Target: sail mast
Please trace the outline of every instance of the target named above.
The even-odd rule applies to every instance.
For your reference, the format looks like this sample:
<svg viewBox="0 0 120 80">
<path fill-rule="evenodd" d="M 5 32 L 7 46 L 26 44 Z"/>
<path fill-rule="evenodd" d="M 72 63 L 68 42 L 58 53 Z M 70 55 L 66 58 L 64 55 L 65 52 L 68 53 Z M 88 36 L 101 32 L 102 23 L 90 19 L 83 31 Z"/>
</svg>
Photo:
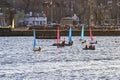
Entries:
<svg viewBox="0 0 120 80">
<path fill-rule="evenodd" d="M 91 41 L 94 41 L 94 38 L 93 37 L 91 27 L 90 30 L 90 37 Z"/>
<path fill-rule="evenodd" d="M 72 31 L 71 26 L 70 24 L 69 30 L 68 41 L 72 41 Z"/>
<path fill-rule="evenodd" d="M 34 28 L 33 32 L 34 36 L 34 43 L 33 48 L 36 49 L 36 33 Z"/>
<path fill-rule="evenodd" d="M 84 25 L 82 25 L 81 37 L 81 40 L 84 40 Z"/>
<path fill-rule="evenodd" d="M 58 26 L 57 35 L 57 44 L 59 44 L 60 40 L 59 41 L 60 35 L 59 27 Z"/>
</svg>

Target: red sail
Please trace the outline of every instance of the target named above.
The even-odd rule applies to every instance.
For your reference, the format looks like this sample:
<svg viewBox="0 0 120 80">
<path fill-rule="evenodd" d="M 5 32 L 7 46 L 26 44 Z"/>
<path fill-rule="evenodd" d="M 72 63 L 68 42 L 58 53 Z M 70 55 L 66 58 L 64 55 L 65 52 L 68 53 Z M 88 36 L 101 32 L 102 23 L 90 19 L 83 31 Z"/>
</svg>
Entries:
<svg viewBox="0 0 120 80">
<path fill-rule="evenodd" d="M 58 26 L 57 35 L 57 44 L 61 43 L 60 42 L 60 31 Z"/>
<path fill-rule="evenodd" d="M 94 41 L 94 38 L 93 37 L 91 27 L 90 30 L 90 37 L 91 41 Z"/>
</svg>

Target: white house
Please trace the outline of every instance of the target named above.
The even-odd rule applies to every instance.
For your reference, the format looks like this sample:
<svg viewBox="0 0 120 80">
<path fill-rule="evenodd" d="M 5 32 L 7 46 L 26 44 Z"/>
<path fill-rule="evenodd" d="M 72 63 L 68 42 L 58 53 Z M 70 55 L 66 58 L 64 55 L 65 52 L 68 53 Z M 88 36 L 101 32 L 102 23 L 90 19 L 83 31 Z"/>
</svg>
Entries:
<svg viewBox="0 0 120 80">
<path fill-rule="evenodd" d="M 75 13 L 72 17 L 73 20 L 79 21 L 79 18 Z"/>
<path fill-rule="evenodd" d="M 24 23 L 25 25 L 34 26 L 43 26 L 47 24 L 47 19 L 46 15 L 42 13 L 42 15 L 37 14 L 37 16 L 33 16 L 31 11 L 29 15 L 28 13 L 24 18 Z"/>
</svg>

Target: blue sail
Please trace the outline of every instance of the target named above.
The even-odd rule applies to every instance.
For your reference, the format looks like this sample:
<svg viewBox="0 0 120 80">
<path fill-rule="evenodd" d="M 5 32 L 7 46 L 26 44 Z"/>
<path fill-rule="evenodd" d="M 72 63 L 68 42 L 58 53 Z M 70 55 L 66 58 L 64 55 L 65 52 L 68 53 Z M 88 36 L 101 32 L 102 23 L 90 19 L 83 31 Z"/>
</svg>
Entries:
<svg viewBox="0 0 120 80">
<path fill-rule="evenodd" d="M 82 40 L 84 40 L 84 25 L 82 25 L 81 37 L 79 38 Z"/>
<path fill-rule="evenodd" d="M 36 49 L 36 33 L 34 29 L 33 31 L 34 37 L 34 41 L 33 48 Z"/>
<path fill-rule="evenodd" d="M 68 41 L 72 41 L 72 30 L 71 25 L 69 29 Z"/>
</svg>

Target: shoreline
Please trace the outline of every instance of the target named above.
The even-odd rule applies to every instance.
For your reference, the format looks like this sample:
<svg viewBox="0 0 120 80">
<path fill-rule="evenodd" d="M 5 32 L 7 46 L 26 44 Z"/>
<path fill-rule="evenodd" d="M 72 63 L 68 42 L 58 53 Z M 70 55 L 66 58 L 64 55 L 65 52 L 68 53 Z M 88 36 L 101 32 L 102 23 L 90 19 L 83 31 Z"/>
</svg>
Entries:
<svg viewBox="0 0 120 80">
<path fill-rule="evenodd" d="M 0 37 L 3 36 L 33 36 L 33 31 L 31 30 L 27 30 L 29 31 L 12 31 L 0 32 Z M 120 31 L 118 30 L 103 31 L 98 30 L 94 31 L 96 30 L 92 31 L 94 37 L 95 36 L 120 36 Z M 45 36 L 50 36 L 48 37 L 53 36 L 51 37 L 56 36 L 57 32 L 56 30 L 48 30 L 50 31 L 46 30 L 36 30 L 36 36 L 40 36 L 44 37 Z M 81 32 L 81 30 L 73 30 L 72 32 L 72 36 L 80 36 Z M 61 31 L 60 35 L 63 36 L 68 36 L 68 29 L 67 31 L 65 30 L 61 30 Z M 85 36 L 89 36 L 89 32 L 87 29 L 84 33 Z"/>
</svg>

